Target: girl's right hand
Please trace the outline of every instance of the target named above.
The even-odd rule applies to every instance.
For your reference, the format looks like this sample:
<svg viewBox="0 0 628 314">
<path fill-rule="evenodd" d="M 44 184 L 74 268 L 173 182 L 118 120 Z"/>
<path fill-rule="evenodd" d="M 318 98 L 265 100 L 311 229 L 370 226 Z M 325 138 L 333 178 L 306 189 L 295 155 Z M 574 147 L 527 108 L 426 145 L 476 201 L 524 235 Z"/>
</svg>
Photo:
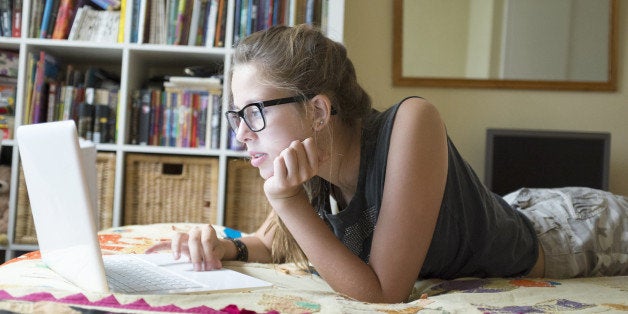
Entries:
<svg viewBox="0 0 628 314">
<path fill-rule="evenodd" d="M 154 246 L 146 250 L 147 254 L 170 248 L 172 251 L 174 259 L 178 260 L 182 254 L 187 256 L 192 264 L 194 271 L 213 270 L 222 268 L 222 263 L 221 261 L 225 254 L 225 247 L 222 241 L 218 239 L 215 229 L 210 225 L 205 225 L 201 226 L 194 226 L 187 232 L 177 232 L 172 236 L 171 241 L 165 241 Z"/>
</svg>

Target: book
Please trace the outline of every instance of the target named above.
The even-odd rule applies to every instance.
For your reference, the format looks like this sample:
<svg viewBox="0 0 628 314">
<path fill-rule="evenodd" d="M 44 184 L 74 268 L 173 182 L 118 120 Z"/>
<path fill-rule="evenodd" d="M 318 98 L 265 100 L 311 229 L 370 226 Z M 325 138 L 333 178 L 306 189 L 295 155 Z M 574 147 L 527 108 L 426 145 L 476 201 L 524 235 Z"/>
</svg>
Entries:
<svg viewBox="0 0 628 314">
<path fill-rule="evenodd" d="M 13 2 L 12 15 L 12 37 L 18 38 L 21 37 L 22 23 L 22 0 L 14 0 Z"/>
<path fill-rule="evenodd" d="M 129 135 L 128 144 L 138 144 L 139 117 L 139 113 L 141 105 L 140 102 L 140 90 L 135 90 L 132 94 L 129 109 L 130 122 L 129 125 L 129 132 L 128 137 Z"/>
<path fill-rule="evenodd" d="M 205 31 L 207 27 L 207 19 L 209 12 L 209 0 L 200 0 L 200 4 L 198 25 L 196 29 L 196 33 L 194 45 L 197 46 L 201 46 L 205 45 Z"/>
<path fill-rule="evenodd" d="M 117 121 L 118 123 L 117 115 L 119 104 L 119 88 L 117 89 L 109 89 L 109 97 L 108 101 L 109 113 L 109 118 L 107 122 L 108 126 L 107 129 L 107 135 L 103 137 L 103 141 L 110 143 L 115 143 L 117 136 L 117 132 L 118 128 Z"/>
<path fill-rule="evenodd" d="M 150 128 L 151 120 L 150 122 L 151 112 L 151 101 L 152 93 L 150 89 L 141 89 L 139 96 L 138 126 L 137 135 L 137 144 L 142 145 L 148 145 L 149 141 L 150 133 Z"/>
<path fill-rule="evenodd" d="M 61 0 L 56 20 L 54 29 L 52 35 L 52 39 L 67 39 L 69 34 L 72 21 L 75 11 L 75 4 L 76 4 L 74 0 Z"/>
<path fill-rule="evenodd" d="M 137 43 L 147 43 L 148 33 L 148 27 L 150 22 L 150 18 L 147 13 L 150 12 L 150 6 L 151 1 L 143 0 L 137 0 L 140 1 L 139 8 L 139 14 L 137 36 Z"/>
<path fill-rule="evenodd" d="M 29 34 L 28 34 L 30 38 L 39 38 L 39 33 L 41 22 L 42 15 L 44 7 L 44 1 L 32 1 L 31 3 L 30 20 L 29 18 L 30 23 L 28 24 L 30 28 L 29 29 Z"/>
<path fill-rule="evenodd" d="M 148 43 L 155 44 L 166 44 L 168 35 L 166 24 L 164 21 L 167 21 L 166 16 L 166 0 L 154 0 L 152 4 L 150 5 L 150 9 L 147 13 L 149 14 L 148 21 Z"/>
<path fill-rule="evenodd" d="M 220 136 L 221 118 L 222 98 L 220 94 L 212 94 L 212 102 L 211 123 L 211 133 L 210 135 L 211 137 L 209 142 L 212 149 L 220 149 Z"/>
<path fill-rule="evenodd" d="M 90 0 L 91 3 L 104 10 L 120 10 L 121 8 L 121 1 L 115 0 Z"/>
<path fill-rule="evenodd" d="M 89 10 L 85 8 L 87 7 L 77 7 L 74 17 L 71 24 L 70 30 L 67 37 L 68 40 L 76 40 L 76 39 L 79 35 L 80 29 L 84 19 L 83 17 L 85 10 Z"/>
<path fill-rule="evenodd" d="M 129 0 L 131 5 L 131 16 L 130 23 L 131 21 L 130 30 L 130 43 L 137 43 L 138 41 L 138 29 L 139 25 L 140 7 L 142 0 Z"/>
<path fill-rule="evenodd" d="M 193 13 L 193 1 L 195 0 L 184 0 L 186 1 L 185 12 L 184 10 L 183 20 L 181 24 L 180 40 L 179 44 L 182 45 L 187 45 L 190 34 L 191 21 Z"/>
<path fill-rule="evenodd" d="M 50 39 L 51 38 L 54 31 L 55 26 L 57 18 L 61 0 L 53 0 L 52 13 L 51 11 L 50 19 L 46 32 L 46 38 Z"/>
<path fill-rule="evenodd" d="M 110 107 L 106 104 L 95 104 L 94 107 L 93 136 L 92 138 L 94 143 L 105 143 L 109 142 L 108 132 L 110 112 L 109 113 Z"/>
<path fill-rule="evenodd" d="M 12 37 L 12 5 L 10 0 L 0 0 L 0 35 L 4 37 Z"/>
<path fill-rule="evenodd" d="M 235 42 L 239 41 L 240 38 L 245 38 L 248 34 L 248 28 L 249 20 L 248 22 L 249 15 L 248 17 L 249 4 L 251 0 L 240 0 L 242 1 L 241 8 L 239 12 L 240 18 L 238 39 L 233 41 Z"/>
<path fill-rule="evenodd" d="M 161 132 L 162 116 L 161 118 L 162 110 L 162 91 L 159 89 L 152 89 L 151 92 L 150 108 L 151 106 L 150 115 L 149 137 L 148 144 L 151 145 L 159 145 Z"/>
<path fill-rule="evenodd" d="M 43 50 L 39 54 L 39 59 L 37 63 L 37 67 L 33 86 L 31 103 L 31 123 L 39 123 L 45 121 L 47 101 L 47 80 L 57 80 L 59 62 L 58 64 L 56 57 Z"/>
<path fill-rule="evenodd" d="M 181 76 L 169 76 L 168 81 L 164 83 L 164 87 L 178 87 L 190 89 L 215 90 L 219 91 L 222 87 L 222 80 L 218 77 L 213 76 L 211 77 L 203 77 Z"/>
<path fill-rule="evenodd" d="M 248 7 L 246 14 L 246 34 L 252 34 L 256 29 L 257 18 L 258 12 L 257 14 L 259 0 L 249 0 Z"/>
<path fill-rule="evenodd" d="M 189 28 L 187 41 L 187 45 L 193 46 L 197 44 L 197 38 L 199 25 L 201 21 L 202 9 L 202 0 L 192 0 L 191 15 L 189 19 Z"/>
<path fill-rule="evenodd" d="M 206 47 L 214 47 L 214 39 L 216 32 L 216 25 L 218 13 L 218 4 L 219 0 L 208 0 L 211 2 L 208 4 L 209 8 L 209 13 L 206 24 L 205 37 L 205 43 Z"/>
<path fill-rule="evenodd" d="M 161 127 L 161 139 L 160 146 L 171 146 L 170 141 L 172 126 L 173 121 L 172 120 L 172 108 L 173 98 L 174 94 L 169 91 L 164 90 L 164 99 L 162 109 L 162 113 L 163 121 Z"/>
<path fill-rule="evenodd" d="M 45 3 L 43 12 L 41 22 L 39 26 L 39 38 L 45 38 L 47 37 L 48 27 L 51 22 L 50 22 L 52 14 L 54 4 L 55 0 L 45 0 Z"/>
<path fill-rule="evenodd" d="M 121 0 L 120 3 L 120 12 L 121 12 L 119 20 L 118 33 L 117 42 L 119 43 L 123 43 L 124 41 L 125 35 L 125 31 L 126 25 L 125 27 L 126 19 L 126 6 L 127 0 Z"/>
<path fill-rule="evenodd" d="M 78 136 L 84 139 L 89 140 L 93 140 L 93 123 L 94 109 L 94 105 L 85 102 L 79 103 L 79 110 L 77 128 Z"/>
<path fill-rule="evenodd" d="M 78 10 L 67 40 L 87 41 L 103 43 L 117 43 L 118 29 L 120 22 L 120 11 L 102 10 L 97 10 L 93 9 L 89 6 L 82 6 Z"/>
<path fill-rule="evenodd" d="M 227 0 L 219 0 L 218 9 L 218 13 L 216 25 L 216 30 L 214 43 L 214 47 L 224 47 L 224 41 L 226 32 L 227 6 Z"/>
<path fill-rule="evenodd" d="M 74 86 L 70 85 L 64 85 L 62 88 L 63 97 L 62 95 L 63 100 L 61 114 L 61 120 L 64 120 L 73 119 L 72 114 L 72 104 L 74 97 Z"/>
<path fill-rule="evenodd" d="M 52 80 L 48 82 L 48 86 L 47 90 L 48 94 L 46 109 L 46 117 L 44 121 L 55 121 L 55 113 L 58 106 L 58 101 L 60 93 L 59 91 L 60 89 L 59 82 Z"/>
<path fill-rule="evenodd" d="M 202 92 L 198 94 L 199 96 L 198 121 L 197 132 L 196 134 L 198 147 L 202 147 L 206 148 L 206 142 L 208 131 L 208 125 L 211 107 L 210 104 L 210 97 L 209 93 Z"/>
<path fill-rule="evenodd" d="M 239 41 L 240 35 L 241 20 L 242 6 L 242 0 L 235 0 L 234 16 L 234 20 L 233 25 L 234 23 L 233 34 L 233 43 L 237 43 Z"/>
<path fill-rule="evenodd" d="M 175 39 L 177 30 L 176 31 L 177 25 L 177 21 L 180 1 L 182 2 L 183 0 L 170 0 L 167 4 L 166 17 L 167 29 L 166 27 L 167 35 L 167 44 L 172 45 L 175 43 Z"/>
</svg>

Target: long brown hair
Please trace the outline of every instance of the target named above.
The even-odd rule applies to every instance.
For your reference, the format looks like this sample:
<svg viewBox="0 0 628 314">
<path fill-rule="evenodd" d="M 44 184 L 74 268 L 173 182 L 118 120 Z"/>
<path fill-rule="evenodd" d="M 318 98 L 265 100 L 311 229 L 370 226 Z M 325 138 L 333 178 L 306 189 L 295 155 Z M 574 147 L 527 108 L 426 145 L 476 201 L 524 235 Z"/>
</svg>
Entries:
<svg viewBox="0 0 628 314">
<path fill-rule="evenodd" d="M 260 82 L 301 96 L 323 94 L 330 99 L 332 106 L 337 112 L 340 122 L 352 127 L 371 111 L 371 99 L 358 83 L 354 67 L 343 45 L 328 38 L 317 28 L 305 24 L 292 27 L 276 26 L 250 35 L 237 44 L 234 52 L 232 70 L 239 65 L 249 64 L 256 67 Z M 272 246 L 273 262 L 293 262 L 304 268 L 308 263 L 307 258 L 281 220 L 275 215 L 275 219 L 267 231 L 274 229 L 275 234 Z M 314 177 L 304 185 L 311 200 L 321 198 L 326 181 L 318 177 Z"/>
</svg>

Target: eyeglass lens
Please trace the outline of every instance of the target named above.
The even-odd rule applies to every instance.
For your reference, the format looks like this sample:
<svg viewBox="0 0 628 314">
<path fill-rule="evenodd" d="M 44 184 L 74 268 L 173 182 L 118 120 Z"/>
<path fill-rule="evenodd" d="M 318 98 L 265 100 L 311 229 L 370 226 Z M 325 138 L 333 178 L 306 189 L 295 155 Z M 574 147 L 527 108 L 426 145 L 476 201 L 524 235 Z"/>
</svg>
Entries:
<svg viewBox="0 0 628 314">
<path fill-rule="evenodd" d="M 265 124 L 263 113 L 262 113 L 258 104 L 250 104 L 245 106 L 240 113 L 232 112 L 229 113 L 228 118 L 231 127 L 236 133 L 240 125 L 242 119 L 252 131 L 256 132 L 264 128 Z"/>
</svg>

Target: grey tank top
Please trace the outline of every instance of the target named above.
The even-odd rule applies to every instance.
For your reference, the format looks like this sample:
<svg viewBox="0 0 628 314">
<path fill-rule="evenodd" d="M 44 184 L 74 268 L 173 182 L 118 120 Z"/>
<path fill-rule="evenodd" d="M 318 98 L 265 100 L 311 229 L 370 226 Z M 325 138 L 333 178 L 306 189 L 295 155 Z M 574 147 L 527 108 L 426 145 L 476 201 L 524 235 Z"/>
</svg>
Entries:
<svg viewBox="0 0 628 314">
<path fill-rule="evenodd" d="M 433 238 L 418 278 L 437 278 L 448 279 L 464 277 L 505 277 L 526 275 L 535 264 L 538 254 L 537 238 L 531 222 L 521 213 L 513 209 L 499 196 L 489 191 L 481 182 L 475 173 L 459 153 L 448 136 L 448 171 L 446 185 Z M 312 201 L 321 217 L 333 231 L 338 239 L 344 243 L 352 252 L 368 263 L 373 233 L 379 214 L 385 181 L 385 175 L 388 152 L 393 123 L 400 103 L 383 112 L 374 111 L 363 124 L 360 169 L 356 193 L 346 208 L 336 214 L 330 212 L 329 197 L 330 185 L 326 182 L 321 194 Z M 417 222 L 416 227 L 421 229 L 421 222 Z"/>
</svg>

